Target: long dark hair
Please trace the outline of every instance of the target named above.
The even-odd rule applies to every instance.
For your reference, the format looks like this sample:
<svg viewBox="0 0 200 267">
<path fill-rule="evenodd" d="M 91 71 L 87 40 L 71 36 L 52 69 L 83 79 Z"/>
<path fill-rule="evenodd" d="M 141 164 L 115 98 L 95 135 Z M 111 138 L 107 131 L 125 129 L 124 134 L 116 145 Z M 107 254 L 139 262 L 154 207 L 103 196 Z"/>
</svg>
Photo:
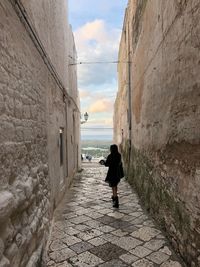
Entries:
<svg viewBox="0 0 200 267">
<path fill-rule="evenodd" d="M 110 150 L 111 154 L 119 154 L 118 150 L 118 146 L 115 144 L 114 144 L 110 146 Z"/>
</svg>

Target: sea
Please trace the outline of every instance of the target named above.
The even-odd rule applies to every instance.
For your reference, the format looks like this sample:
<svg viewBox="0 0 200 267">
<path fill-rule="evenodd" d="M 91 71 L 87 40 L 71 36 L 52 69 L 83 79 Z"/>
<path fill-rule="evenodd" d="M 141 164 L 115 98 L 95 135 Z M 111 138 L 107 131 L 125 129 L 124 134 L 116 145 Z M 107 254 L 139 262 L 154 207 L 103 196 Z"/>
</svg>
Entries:
<svg viewBox="0 0 200 267">
<path fill-rule="evenodd" d="M 95 140 L 100 141 L 111 141 L 112 143 L 113 137 L 112 135 L 81 135 L 81 140 L 86 141 L 95 141 L 93 140 L 97 141 Z"/>
</svg>

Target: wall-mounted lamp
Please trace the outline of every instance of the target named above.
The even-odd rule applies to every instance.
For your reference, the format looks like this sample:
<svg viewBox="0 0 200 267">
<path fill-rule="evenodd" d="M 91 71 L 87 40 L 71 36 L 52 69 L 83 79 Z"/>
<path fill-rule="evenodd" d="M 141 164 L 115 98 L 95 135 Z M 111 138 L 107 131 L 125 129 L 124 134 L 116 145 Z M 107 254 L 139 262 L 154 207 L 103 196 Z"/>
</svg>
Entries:
<svg viewBox="0 0 200 267">
<path fill-rule="evenodd" d="M 84 115 L 84 121 L 81 121 L 81 124 L 86 123 L 88 119 L 89 116 L 87 112 L 85 112 Z"/>
</svg>

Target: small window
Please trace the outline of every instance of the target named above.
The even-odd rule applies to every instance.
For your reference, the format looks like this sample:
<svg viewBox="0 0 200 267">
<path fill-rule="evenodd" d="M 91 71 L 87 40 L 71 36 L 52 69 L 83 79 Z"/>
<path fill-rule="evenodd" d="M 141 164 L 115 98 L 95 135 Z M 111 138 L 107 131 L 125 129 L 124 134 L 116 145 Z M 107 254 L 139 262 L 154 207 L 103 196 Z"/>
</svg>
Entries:
<svg viewBox="0 0 200 267">
<path fill-rule="evenodd" d="M 60 165 L 63 165 L 63 128 L 60 128 L 59 132 L 60 136 L 59 138 L 60 150 Z"/>
</svg>

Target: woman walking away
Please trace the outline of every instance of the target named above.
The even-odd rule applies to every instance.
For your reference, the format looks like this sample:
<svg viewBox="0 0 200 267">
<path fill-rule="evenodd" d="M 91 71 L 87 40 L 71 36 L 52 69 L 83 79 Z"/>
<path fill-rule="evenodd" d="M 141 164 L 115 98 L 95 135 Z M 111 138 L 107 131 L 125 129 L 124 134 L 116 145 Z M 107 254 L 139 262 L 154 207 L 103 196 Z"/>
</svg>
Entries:
<svg viewBox="0 0 200 267">
<path fill-rule="evenodd" d="M 109 154 L 105 163 L 105 166 L 109 167 L 105 181 L 108 182 L 110 187 L 112 187 L 112 193 L 113 193 L 112 197 L 113 203 L 113 207 L 118 208 L 119 206 L 119 202 L 117 192 L 117 186 L 120 181 L 120 177 L 121 179 L 122 177 L 120 174 L 120 168 L 122 168 L 121 164 L 121 155 L 118 151 L 118 148 L 116 144 L 110 146 L 110 154 Z"/>
</svg>

